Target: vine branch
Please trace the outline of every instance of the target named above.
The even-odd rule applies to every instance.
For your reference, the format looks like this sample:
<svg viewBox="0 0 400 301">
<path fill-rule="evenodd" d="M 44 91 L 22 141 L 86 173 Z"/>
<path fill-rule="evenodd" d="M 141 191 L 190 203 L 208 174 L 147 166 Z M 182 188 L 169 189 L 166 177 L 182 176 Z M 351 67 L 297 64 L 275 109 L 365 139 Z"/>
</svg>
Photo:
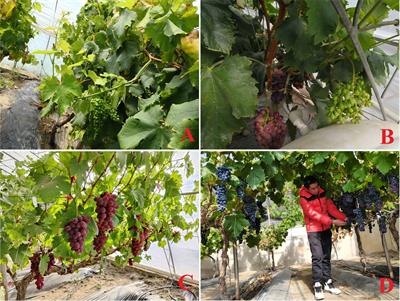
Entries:
<svg viewBox="0 0 400 301">
<path fill-rule="evenodd" d="M 99 181 L 102 176 L 103 178 L 103 176 L 108 168 L 112 161 L 115 157 L 116 153 L 114 152 L 112 156 L 101 173 L 95 181 L 92 186 L 90 192 L 86 198 L 83 203 L 85 204 L 89 199 L 92 195 L 93 191 L 95 187 Z"/>
</svg>

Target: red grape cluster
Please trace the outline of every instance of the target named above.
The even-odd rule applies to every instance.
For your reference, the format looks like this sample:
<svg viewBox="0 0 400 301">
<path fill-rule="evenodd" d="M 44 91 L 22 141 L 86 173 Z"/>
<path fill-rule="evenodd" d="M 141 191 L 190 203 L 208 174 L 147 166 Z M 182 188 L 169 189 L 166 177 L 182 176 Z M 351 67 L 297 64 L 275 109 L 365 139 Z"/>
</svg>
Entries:
<svg viewBox="0 0 400 301">
<path fill-rule="evenodd" d="M 145 247 L 146 244 L 146 240 L 150 237 L 151 231 L 147 226 L 143 224 L 142 226 L 143 230 L 139 230 L 134 224 L 131 228 L 132 230 L 138 234 L 138 237 L 132 238 L 131 247 L 131 249 L 133 256 L 139 256 L 142 252 Z M 140 222 L 141 219 L 140 214 L 137 218 Z"/>
<path fill-rule="evenodd" d="M 112 218 L 115 214 L 118 205 L 116 201 L 117 196 L 108 192 L 104 192 L 100 197 L 96 197 L 95 199 L 97 207 L 96 210 L 98 219 L 97 223 L 99 231 L 98 235 L 95 238 L 93 243 L 94 245 L 94 249 L 99 253 L 100 253 L 107 240 L 107 236 L 106 232 L 113 229 Z"/>
<path fill-rule="evenodd" d="M 35 252 L 32 257 L 30 257 L 31 266 L 31 270 L 36 280 L 35 282 L 37 289 L 41 289 L 44 285 L 44 277 L 40 274 L 39 270 L 39 266 L 41 257 L 41 252 Z"/>
<path fill-rule="evenodd" d="M 255 127 L 256 139 L 259 145 L 265 148 L 278 149 L 282 147 L 284 143 L 288 130 L 286 125 L 282 117 L 277 111 L 272 114 L 269 110 L 265 109 L 258 114 L 255 120 Z"/>
<path fill-rule="evenodd" d="M 87 227 L 88 222 L 89 224 L 90 218 L 87 216 L 80 216 L 73 219 L 65 225 L 64 230 L 64 231 L 68 233 L 69 237 L 69 242 L 72 250 L 73 250 L 79 254 L 83 251 L 83 249 L 84 241 L 86 237 L 88 232 Z"/>
</svg>

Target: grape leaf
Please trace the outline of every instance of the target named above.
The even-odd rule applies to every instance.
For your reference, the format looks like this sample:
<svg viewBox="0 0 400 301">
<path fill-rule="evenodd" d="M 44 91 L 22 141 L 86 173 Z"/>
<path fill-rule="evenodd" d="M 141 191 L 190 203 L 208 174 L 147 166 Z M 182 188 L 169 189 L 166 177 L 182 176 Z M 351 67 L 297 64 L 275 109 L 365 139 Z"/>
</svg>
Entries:
<svg viewBox="0 0 400 301">
<path fill-rule="evenodd" d="M 198 120 L 188 119 L 184 119 L 175 125 L 173 129 L 174 133 L 168 146 L 173 149 L 189 149 L 198 148 L 198 143 L 199 125 Z M 187 127 L 192 135 L 192 136 L 195 141 L 191 142 L 187 136 L 182 142 L 182 137 L 185 133 Z"/>
<path fill-rule="evenodd" d="M 250 187 L 254 189 L 255 188 L 264 181 L 265 181 L 265 174 L 263 168 L 259 165 L 255 165 L 257 166 L 254 166 L 248 175 L 246 181 Z"/>
<path fill-rule="evenodd" d="M 204 148 L 213 148 L 224 147 L 231 141 L 233 133 L 237 132 L 242 128 L 243 124 L 240 119 L 246 117 L 251 117 L 255 115 L 258 100 L 257 95 L 258 91 L 255 80 L 252 76 L 251 63 L 247 58 L 238 56 L 232 56 L 226 58 L 222 63 L 213 69 L 209 68 L 203 72 L 202 79 L 202 139 Z"/>
<path fill-rule="evenodd" d="M 335 9 L 332 4 L 330 0 L 306 0 L 308 7 L 307 13 L 308 21 L 308 29 L 310 33 L 314 36 L 314 41 L 316 45 L 326 39 L 330 34 L 334 33 L 338 24 L 339 18 Z"/>
<path fill-rule="evenodd" d="M 164 28 L 164 34 L 169 37 L 182 34 L 186 34 L 186 32 L 184 31 L 176 25 L 170 20 L 168 20 Z"/>
<path fill-rule="evenodd" d="M 46 254 L 44 255 L 40 258 L 39 269 L 39 271 L 41 275 L 44 275 L 47 270 L 49 261 L 50 261 L 49 255 Z"/>
<path fill-rule="evenodd" d="M 224 227 L 228 232 L 231 240 L 235 241 L 239 236 L 242 231 L 243 231 L 244 227 L 248 227 L 250 224 L 242 213 L 235 213 L 225 217 L 224 223 Z"/>
<path fill-rule="evenodd" d="M 163 142 L 163 139 L 166 138 L 166 134 L 164 131 L 160 131 L 160 121 L 163 115 L 163 113 L 160 105 L 157 105 L 150 108 L 146 111 L 141 111 L 128 119 L 122 128 L 118 135 L 118 139 L 120 144 L 122 148 L 134 148 L 138 146 L 141 141 L 147 138 L 152 138 L 151 141 L 154 142 L 156 141 Z M 150 142 L 149 145 L 153 145 Z"/>
<path fill-rule="evenodd" d="M 203 0 L 201 3 L 201 10 L 202 38 L 206 46 L 211 50 L 219 51 L 228 54 L 230 53 L 233 44 L 235 40 L 235 26 L 229 10 L 230 1 L 226 0 Z"/>
<path fill-rule="evenodd" d="M 119 37 L 122 36 L 125 31 L 125 28 L 131 25 L 132 21 L 134 21 L 135 20 L 137 16 L 136 12 L 125 9 L 124 9 L 118 18 L 118 22 L 113 25 L 113 30 L 114 28 L 115 32 Z"/>
<path fill-rule="evenodd" d="M 175 126 L 180 122 L 185 119 L 197 119 L 199 114 L 199 101 L 197 100 L 193 100 L 195 101 L 186 102 L 182 104 L 173 104 L 171 107 L 167 117 L 165 121 L 166 125 L 174 127 Z"/>
</svg>

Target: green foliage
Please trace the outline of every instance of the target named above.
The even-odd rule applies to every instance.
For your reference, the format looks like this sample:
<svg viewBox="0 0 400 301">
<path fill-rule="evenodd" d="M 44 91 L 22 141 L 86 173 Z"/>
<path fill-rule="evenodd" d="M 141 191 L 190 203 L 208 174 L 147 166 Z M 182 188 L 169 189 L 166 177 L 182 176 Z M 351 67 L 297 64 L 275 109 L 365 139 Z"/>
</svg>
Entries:
<svg viewBox="0 0 400 301">
<path fill-rule="evenodd" d="M 193 164 L 189 156 L 185 156 L 180 160 L 172 160 L 172 152 L 149 153 L 107 152 L 102 153 L 90 152 L 66 152 L 62 153 L 50 153 L 38 159 L 30 158 L 22 162 L 17 162 L 15 174 L 11 175 L 0 173 L 0 229 L 0 263 L 5 263 L 12 272 L 25 268 L 34 252 L 40 250 L 52 252 L 62 263 L 69 272 L 73 272 L 79 265 L 83 266 L 87 263 L 101 259 L 93 247 L 93 240 L 98 230 L 96 224 L 96 204 L 94 197 L 107 191 L 116 193 L 119 207 L 113 220 L 114 227 L 101 254 L 103 256 L 119 251 L 119 264 L 126 264 L 132 256 L 130 245 L 135 233 L 130 230 L 134 224 L 139 229 L 145 225 L 153 229 L 148 242 L 164 246 L 167 240 L 176 241 L 180 238 L 179 232 L 188 240 L 197 232 L 198 219 L 186 221 L 182 214 L 193 215 L 196 211 L 196 195 L 180 196 L 184 178 L 193 174 Z M 83 252 L 79 255 L 71 250 L 68 240 L 63 228 L 72 218 L 85 214 L 91 218 Z M 40 268 L 43 272 L 47 266 L 48 256 L 43 256 L 40 263 Z M 142 258 L 138 256 L 134 261 L 139 262 Z M 71 181 L 72 176 L 76 177 L 76 181 Z M 138 214 L 142 216 L 141 220 L 137 219 Z M 55 270 L 61 274 L 66 271 Z"/>
<path fill-rule="evenodd" d="M 233 133 L 238 132 L 243 126 L 242 118 L 251 117 L 257 106 L 257 91 L 250 66 L 251 62 L 246 58 L 238 56 L 230 56 L 213 68 L 203 69 L 202 80 L 202 124 L 204 125 L 202 129 L 202 140 L 207 141 L 202 145 L 206 148 L 221 148 L 226 145 L 231 141 Z"/>
<path fill-rule="evenodd" d="M 43 116 L 55 110 L 60 115 L 73 112 L 75 116 L 72 122 L 74 130 L 73 136 L 81 141 L 88 148 L 122 148 L 159 149 L 171 147 L 178 148 L 198 148 L 198 138 L 194 143 L 179 142 L 188 127 L 193 136 L 197 136 L 198 120 L 198 109 L 196 105 L 198 97 L 198 40 L 197 36 L 198 16 L 192 0 L 168 1 L 160 0 L 154 1 L 150 4 L 144 1 L 97 1 L 89 0 L 82 8 L 74 25 L 64 17 L 60 23 L 52 53 L 57 58 L 62 58 L 63 64 L 55 67 L 58 74 L 44 79 L 40 87 L 46 107 L 42 112 Z M 172 123 L 168 121 L 178 114 L 183 115 L 188 108 L 192 113 Z"/>
<path fill-rule="evenodd" d="M 254 118 L 257 113 L 257 91 L 253 88 L 258 87 L 258 95 L 272 89 L 264 82 L 271 83 L 273 69 L 284 70 L 288 75 L 284 90 L 286 96 L 279 106 L 283 106 L 292 103 L 292 84 L 299 76 L 301 84 L 305 82 L 317 109 L 318 128 L 337 122 L 351 121 L 356 122 L 361 118 L 359 109 L 368 105 L 370 100 L 364 98 L 372 92 L 368 83 L 360 87 L 363 98 L 354 99 L 353 103 L 357 110 L 353 110 L 350 119 L 347 110 L 347 99 L 334 99 L 336 88 L 344 85 L 355 78 L 366 78 L 358 53 L 330 0 L 254 1 L 206 0 L 201 2 L 202 8 L 202 131 L 202 140 L 204 148 L 226 148 L 231 142 L 233 134 L 240 132 L 245 128 L 249 118 Z M 358 22 L 360 30 L 358 38 L 367 56 L 377 82 L 381 85 L 387 82 L 389 66 L 398 66 L 398 55 L 389 55 L 377 48 L 381 43 L 374 37 L 374 32 L 388 15 L 390 10 L 399 10 L 396 1 L 379 1 L 369 0 L 363 2 Z M 347 1 L 343 1 L 348 16 L 352 21 L 355 8 L 350 6 Z M 234 57 L 238 64 L 236 69 L 227 69 L 225 63 Z M 266 105 L 277 111 L 279 107 L 271 103 L 270 94 L 266 92 L 267 100 Z M 326 105 L 343 118 L 327 114 Z M 248 62 L 245 70 L 239 62 Z M 288 120 L 288 128 L 296 128 Z M 318 73 L 315 79 L 310 73 Z"/>
<path fill-rule="evenodd" d="M 21 60 L 23 64 L 35 62 L 33 55 L 29 54 L 27 45 L 30 39 L 34 37 L 35 33 L 32 25 L 37 21 L 33 14 L 33 9 L 40 10 L 40 5 L 37 3 L 30 0 L 0 0 L 0 62 L 6 57 L 17 62 Z"/>
</svg>

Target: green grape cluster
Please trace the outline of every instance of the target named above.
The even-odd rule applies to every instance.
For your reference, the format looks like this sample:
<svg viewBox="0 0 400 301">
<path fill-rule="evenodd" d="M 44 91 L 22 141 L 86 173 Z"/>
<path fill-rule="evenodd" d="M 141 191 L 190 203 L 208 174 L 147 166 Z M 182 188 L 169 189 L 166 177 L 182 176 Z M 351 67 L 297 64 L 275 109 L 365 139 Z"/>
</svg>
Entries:
<svg viewBox="0 0 400 301">
<path fill-rule="evenodd" d="M 367 107 L 371 105 L 371 95 L 369 86 L 366 84 L 365 80 L 358 76 L 354 80 L 347 83 L 342 82 L 338 84 L 333 92 L 332 99 L 328 106 L 327 114 L 329 118 L 333 121 L 341 124 L 346 122 L 347 120 L 351 120 L 352 123 L 356 123 L 360 122 L 361 118 L 362 108 Z"/>
<path fill-rule="evenodd" d="M 107 121 L 111 120 L 115 121 L 119 121 L 119 116 L 117 110 L 113 108 L 109 102 L 105 99 L 101 98 L 91 98 L 90 101 L 90 108 L 91 106 L 89 117 L 90 128 L 91 128 L 95 137 L 99 134 Z"/>
</svg>

